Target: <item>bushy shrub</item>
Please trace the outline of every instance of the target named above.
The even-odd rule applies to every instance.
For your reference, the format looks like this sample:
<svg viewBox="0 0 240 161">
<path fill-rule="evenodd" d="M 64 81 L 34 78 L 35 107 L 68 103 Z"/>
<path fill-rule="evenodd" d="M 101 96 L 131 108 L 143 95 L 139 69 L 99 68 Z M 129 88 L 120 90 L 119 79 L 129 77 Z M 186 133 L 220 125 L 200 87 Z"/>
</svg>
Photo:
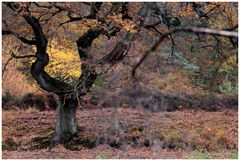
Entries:
<svg viewBox="0 0 240 161">
<path fill-rule="evenodd" d="M 10 93 L 8 90 L 5 94 L 5 95 L 2 96 L 2 105 L 3 109 L 4 109 L 11 106 L 20 106 L 22 104 L 21 99 L 21 97 Z"/>
<path fill-rule="evenodd" d="M 228 67 L 224 69 L 220 69 L 219 71 L 221 74 L 225 74 L 225 78 L 223 82 L 219 87 L 220 92 L 227 94 L 237 94 L 238 92 L 238 88 L 237 73 L 237 69 L 232 68 L 234 67 L 229 66 Z"/>
<path fill-rule="evenodd" d="M 40 111 L 44 111 L 46 108 L 55 109 L 57 108 L 57 102 L 56 98 L 52 95 L 48 95 L 46 96 L 43 94 L 36 94 L 30 93 L 26 94 L 23 96 L 16 95 L 11 93 L 8 90 L 2 97 L 2 106 L 4 109 L 8 109 L 13 106 L 18 107 L 22 109 L 26 109 L 30 107 L 33 107 L 39 109 Z"/>
<path fill-rule="evenodd" d="M 91 90 L 95 90 L 100 89 L 103 85 L 104 81 L 104 77 L 100 76 L 98 76 L 95 81 L 91 89 Z"/>
</svg>

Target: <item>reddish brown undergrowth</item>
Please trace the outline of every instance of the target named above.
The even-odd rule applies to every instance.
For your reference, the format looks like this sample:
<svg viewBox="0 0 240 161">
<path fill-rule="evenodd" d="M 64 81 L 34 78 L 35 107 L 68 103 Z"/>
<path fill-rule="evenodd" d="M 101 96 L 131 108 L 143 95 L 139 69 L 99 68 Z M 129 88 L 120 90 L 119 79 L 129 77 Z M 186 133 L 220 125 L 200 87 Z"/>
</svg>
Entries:
<svg viewBox="0 0 240 161">
<path fill-rule="evenodd" d="M 49 147 L 51 139 L 54 135 L 55 117 L 55 111 L 40 111 L 30 108 L 26 110 L 14 110 L 3 111 L 3 159 L 12 158 L 16 159 L 31 158 L 73 158 L 77 159 L 84 158 L 97 158 L 101 159 L 108 158 L 205 158 L 233 158 L 233 153 L 238 147 L 237 133 L 238 129 L 237 124 L 237 111 L 233 109 L 225 109 L 218 112 L 209 112 L 201 110 L 185 110 L 170 112 L 158 112 L 154 113 L 141 109 L 118 108 L 92 109 L 88 109 L 78 110 L 77 114 L 79 127 L 78 135 L 68 142 L 54 147 L 50 150 Z"/>
</svg>

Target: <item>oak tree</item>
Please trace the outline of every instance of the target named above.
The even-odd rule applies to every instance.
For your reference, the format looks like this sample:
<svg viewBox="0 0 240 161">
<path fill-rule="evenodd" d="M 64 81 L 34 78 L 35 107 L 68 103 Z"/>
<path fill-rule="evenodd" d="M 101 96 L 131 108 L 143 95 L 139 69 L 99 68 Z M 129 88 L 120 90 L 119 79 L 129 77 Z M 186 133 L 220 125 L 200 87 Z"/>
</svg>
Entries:
<svg viewBox="0 0 240 161">
<path fill-rule="evenodd" d="M 133 66 L 132 76 L 136 79 L 136 71 L 142 63 L 152 52 L 156 51 L 161 42 L 165 39 L 170 39 L 172 44 L 172 50 L 171 55 L 174 56 L 177 38 L 173 36 L 176 33 L 189 32 L 198 35 L 212 35 L 219 44 L 222 40 L 217 36 L 224 36 L 229 38 L 235 49 L 237 46 L 237 32 L 233 31 L 238 27 L 233 23 L 229 28 L 218 28 L 212 29 L 209 23 L 219 11 L 221 6 L 220 4 L 200 3 L 157 3 L 153 2 L 149 3 L 109 2 L 110 3 L 94 2 L 69 3 L 51 2 L 3 2 L 3 25 L 2 34 L 5 36 L 13 36 L 19 40 L 19 44 L 29 45 L 33 49 L 34 53 L 25 54 L 13 53 L 11 59 L 16 58 L 20 59 L 27 58 L 31 58 L 31 75 L 42 89 L 57 95 L 59 99 L 59 105 L 56 126 L 56 136 L 54 140 L 57 143 L 77 133 L 76 111 L 79 104 L 82 100 L 82 97 L 89 93 L 96 79 L 117 64 L 123 61 L 127 56 L 134 42 L 144 36 L 143 32 L 154 32 L 155 43 L 153 43 L 149 50 L 145 50 L 142 58 Z M 56 60 L 67 65 L 61 68 L 61 71 L 66 70 L 68 64 L 65 60 L 61 61 L 61 49 L 66 48 L 66 46 L 71 49 L 65 52 L 67 57 L 72 57 L 71 61 L 75 61 L 74 71 L 78 71 L 69 77 L 79 77 L 73 82 L 64 80 L 64 76 L 60 78 L 54 75 L 53 69 L 57 66 L 48 56 L 54 53 Z M 118 36 L 121 38 L 112 50 L 104 49 L 108 52 L 103 55 L 96 55 L 90 54 L 95 42 L 102 36 L 107 40 L 111 40 Z M 191 26 L 187 25 L 190 16 L 189 13 L 198 16 Z M 78 55 L 72 56 L 74 45 L 77 46 L 76 51 Z M 72 40 L 60 43 L 60 39 Z M 55 46 L 55 51 L 52 52 L 51 46 Z M 175 6 L 180 12 L 173 9 Z M 65 72 L 68 78 L 69 72 Z M 189 5 L 192 11 L 189 12 Z M 203 24 L 193 24 L 199 22 Z M 215 23 L 211 22 L 213 27 Z M 207 22 L 209 24 L 204 26 Z"/>
</svg>

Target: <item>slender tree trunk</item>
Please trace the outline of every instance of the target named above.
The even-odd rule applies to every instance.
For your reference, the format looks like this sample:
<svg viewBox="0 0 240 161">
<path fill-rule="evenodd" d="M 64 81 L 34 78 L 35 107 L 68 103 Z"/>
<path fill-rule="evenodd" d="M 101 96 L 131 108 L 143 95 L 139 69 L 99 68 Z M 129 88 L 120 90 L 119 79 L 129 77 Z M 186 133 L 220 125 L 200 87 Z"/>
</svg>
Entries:
<svg viewBox="0 0 240 161">
<path fill-rule="evenodd" d="M 59 106 L 57 112 L 56 132 L 56 135 L 55 139 L 56 143 L 60 143 L 58 142 L 66 140 L 73 136 L 77 133 L 77 129 L 76 112 L 78 103 L 76 98 L 65 98 L 65 99 L 60 97 Z"/>
</svg>

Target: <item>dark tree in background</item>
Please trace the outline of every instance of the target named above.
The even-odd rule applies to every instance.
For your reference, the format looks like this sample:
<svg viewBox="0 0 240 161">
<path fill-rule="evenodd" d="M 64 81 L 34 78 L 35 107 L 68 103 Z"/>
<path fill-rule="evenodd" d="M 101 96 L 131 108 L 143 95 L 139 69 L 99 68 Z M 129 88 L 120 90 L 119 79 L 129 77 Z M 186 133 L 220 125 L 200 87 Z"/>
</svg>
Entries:
<svg viewBox="0 0 240 161">
<path fill-rule="evenodd" d="M 96 79 L 101 75 L 103 75 L 120 63 L 126 63 L 131 66 L 133 79 L 137 78 L 136 74 L 137 70 L 146 58 L 152 53 L 158 51 L 158 46 L 165 40 L 170 40 L 171 44 L 169 46 L 171 50 L 170 57 L 173 60 L 177 58 L 175 51 L 181 47 L 187 50 L 201 50 L 205 48 L 210 48 L 217 51 L 216 61 L 229 59 L 228 57 L 237 54 L 236 48 L 238 47 L 237 39 L 239 34 L 235 31 L 238 27 L 231 14 L 228 17 L 228 23 L 220 26 L 218 18 L 219 14 L 226 14 L 222 10 L 221 6 L 226 6 L 226 3 L 212 3 L 208 2 L 202 3 L 154 3 L 156 2 L 146 3 L 114 2 L 109 3 L 95 2 L 70 3 L 46 2 L 3 2 L 3 25 L 2 32 L 3 36 L 14 36 L 19 40 L 19 44 L 29 45 L 35 49 L 35 53 L 21 54 L 13 53 L 11 58 L 35 58 L 35 60 L 31 65 L 31 74 L 41 88 L 58 96 L 59 100 L 55 140 L 57 143 L 77 133 L 76 110 L 83 97 L 90 92 Z M 71 39 L 77 46 L 77 50 L 81 64 L 81 75 L 73 85 L 49 74 L 44 68 L 49 64 L 49 57 L 47 49 L 52 39 L 58 37 Z M 144 43 L 144 33 L 153 32 L 153 41 L 145 51 L 137 55 L 133 58 L 129 56 L 129 52 L 132 48 L 134 42 Z M 118 39 L 114 48 L 104 48 L 104 54 L 92 54 L 91 51 L 95 48 L 94 43 L 102 36 L 108 41 L 116 41 L 116 36 Z M 228 47 L 227 51 L 233 50 L 235 53 L 227 55 L 223 48 L 224 44 Z M 233 12 L 237 10 L 237 3 L 228 3 L 235 9 Z M 197 45 L 190 45 L 193 39 L 200 43 Z M 209 39 L 205 41 L 203 36 L 211 35 Z M 190 41 L 182 39 L 185 37 L 189 38 L 193 37 Z M 77 27 L 68 26 L 75 23 Z M 194 18 L 187 14 L 191 12 Z M 79 31 L 84 31 L 79 35 Z"/>
</svg>

